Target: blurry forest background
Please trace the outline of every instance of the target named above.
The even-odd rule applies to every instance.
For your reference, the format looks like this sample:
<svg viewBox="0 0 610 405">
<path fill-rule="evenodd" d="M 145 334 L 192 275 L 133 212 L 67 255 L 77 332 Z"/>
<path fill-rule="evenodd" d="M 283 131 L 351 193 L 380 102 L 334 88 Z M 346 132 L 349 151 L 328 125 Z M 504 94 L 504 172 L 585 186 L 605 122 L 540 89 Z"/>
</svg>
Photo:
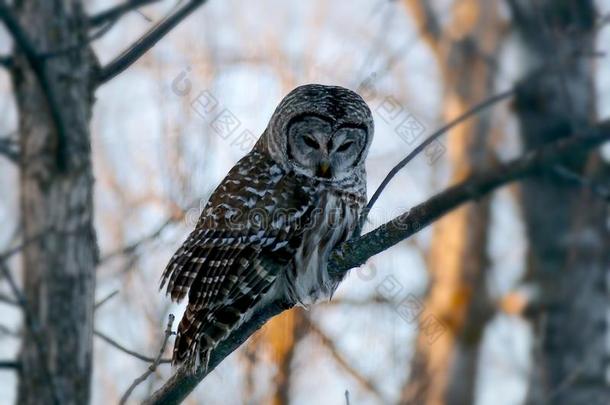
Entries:
<svg viewBox="0 0 610 405">
<path fill-rule="evenodd" d="M 49 28 L 59 15 L 85 13 L 93 17 L 122 3 L 108 0 L 72 1 L 37 1 L 13 3 L 18 20 L 50 61 L 62 106 L 93 111 L 67 117 L 67 154 L 67 172 L 49 169 L 45 155 L 50 118 L 25 57 L 13 54 L 13 34 L 0 23 L 0 265 L 13 275 L 39 325 L 24 320 L 19 298 L 14 295 L 6 273 L 0 273 L 0 403 L 50 403 L 47 370 L 59 391 L 70 385 L 69 367 L 83 378 L 75 398 L 91 398 L 92 404 L 116 403 L 151 363 L 117 349 L 117 345 L 153 359 L 160 349 L 168 314 L 182 312 L 157 290 L 164 265 L 195 224 L 207 196 L 264 129 L 275 106 L 288 91 L 304 83 L 338 84 L 360 92 L 375 113 L 376 134 L 367 163 L 369 192 L 373 192 L 390 169 L 438 127 L 499 92 L 516 88 L 516 95 L 454 128 L 403 169 L 382 195 L 364 231 L 379 226 L 446 187 L 550 141 L 579 133 L 610 114 L 610 0 L 476 0 L 206 1 L 125 72 L 102 84 L 85 104 L 88 86 L 69 84 L 87 74 L 88 46 L 57 51 L 54 41 L 82 40 L 82 27 L 72 19 L 56 32 Z M 292 309 L 273 319 L 209 375 L 185 401 L 189 404 L 345 404 L 406 404 L 606 404 L 610 394 L 610 215 L 610 150 L 603 148 L 588 154 L 578 153 L 543 172 L 463 206 L 350 273 L 330 302 L 319 303 L 310 310 Z M 190 1 L 144 1 L 113 19 L 89 19 L 89 39 L 102 67 L 169 13 Z M 164 362 L 129 397 L 134 404 L 150 396 L 173 372 Z M 40 357 L 50 356 L 46 367 L 32 371 Z M 228 120 L 229 126 L 219 125 L 218 116 Z M 41 341 L 45 349 L 31 351 Z M 81 32 L 70 37 L 67 28 Z M 76 306 L 82 313 L 70 318 Z"/>
</svg>

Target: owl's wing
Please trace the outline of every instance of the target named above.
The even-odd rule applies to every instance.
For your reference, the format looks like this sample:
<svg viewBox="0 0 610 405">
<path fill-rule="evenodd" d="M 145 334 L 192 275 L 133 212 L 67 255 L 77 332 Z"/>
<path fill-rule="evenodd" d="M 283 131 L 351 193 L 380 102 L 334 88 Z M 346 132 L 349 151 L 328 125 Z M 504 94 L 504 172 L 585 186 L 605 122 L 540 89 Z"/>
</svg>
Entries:
<svg viewBox="0 0 610 405">
<path fill-rule="evenodd" d="M 290 242 L 308 225 L 309 213 L 315 205 L 314 194 L 303 188 L 295 175 L 278 173 L 272 164 L 255 160 L 250 156 L 239 162 L 229 173 L 212 195 L 194 230 L 170 260 L 162 276 L 161 289 L 167 283 L 167 293 L 176 301 L 181 301 L 189 292 L 189 303 L 195 303 L 201 307 L 209 307 L 216 302 L 217 294 L 232 288 L 238 280 L 243 280 L 252 269 L 251 261 L 265 251 L 280 259 L 290 257 Z"/>
<path fill-rule="evenodd" d="M 196 353 L 212 348 L 229 333 L 242 316 L 273 283 L 277 274 L 276 269 L 263 265 L 263 256 L 277 258 L 278 264 L 287 263 L 292 256 L 295 242 L 306 225 L 308 215 L 314 205 L 313 194 L 304 192 L 293 176 L 286 175 L 273 182 L 271 178 L 265 179 L 267 173 L 273 176 L 274 171 L 268 167 L 258 173 L 253 169 L 249 171 L 233 169 L 212 196 L 196 228 L 170 261 L 163 275 L 161 287 L 167 282 L 167 291 L 174 300 L 181 300 L 188 292 L 189 302 L 185 314 L 179 326 L 174 351 L 174 362 L 195 361 Z M 237 212 L 234 207 L 244 208 Z"/>
</svg>

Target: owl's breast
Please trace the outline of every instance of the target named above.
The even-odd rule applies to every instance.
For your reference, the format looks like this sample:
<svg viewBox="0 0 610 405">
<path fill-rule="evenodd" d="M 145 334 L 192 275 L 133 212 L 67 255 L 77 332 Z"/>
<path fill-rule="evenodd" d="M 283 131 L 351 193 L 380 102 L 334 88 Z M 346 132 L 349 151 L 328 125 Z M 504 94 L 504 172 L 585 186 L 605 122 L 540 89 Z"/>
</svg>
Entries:
<svg viewBox="0 0 610 405">
<path fill-rule="evenodd" d="M 310 304 L 322 298 L 329 298 L 335 290 L 340 280 L 332 280 L 327 271 L 327 264 L 331 251 L 338 245 L 350 237 L 357 225 L 364 203 L 364 198 L 347 193 L 334 190 L 329 190 L 322 193 L 315 208 L 312 212 L 301 238 L 300 244 L 294 257 L 292 268 L 288 275 L 288 295 L 293 301 L 306 305 Z"/>
</svg>

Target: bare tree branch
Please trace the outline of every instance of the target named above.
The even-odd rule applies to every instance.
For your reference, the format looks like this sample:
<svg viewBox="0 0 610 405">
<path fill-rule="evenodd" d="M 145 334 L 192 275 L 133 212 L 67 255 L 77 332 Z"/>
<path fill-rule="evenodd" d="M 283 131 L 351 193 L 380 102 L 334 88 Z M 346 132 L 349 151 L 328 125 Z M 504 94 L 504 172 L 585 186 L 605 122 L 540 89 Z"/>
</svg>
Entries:
<svg viewBox="0 0 610 405">
<path fill-rule="evenodd" d="M 15 282 L 9 269 L 2 258 L 0 258 L 0 271 L 6 279 L 13 294 L 24 313 L 24 318 L 26 327 L 29 333 L 31 333 L 36 343 L 37 351 L 38 355 L 43 359 L 47 359 L 46 350 L 46 346 L 42 340 L 39 332 L 40 328 L 37 322 L 29 308 L 26 298 Z M 57 405 L 61 404 L 62 402 L 55 380 L 45 361 L 41 362 L 44 364 L 43 371 L 52 393 L 52 402 Z"/>
<path fill-rule="evenodd" d="M 439 129 L 429 136 L 393 168 L 384 179 L 371 198 L 360 219 L 360 225 L 354 234 L 359 235 L 370 211 L 383 191 L 399 171 L 403 168 L 414 158 L 419 154 L 430 144 L 442 135 L 454 127 L 458 125 L 467 119 L 475 115 L 500 101 L 509 98 L 514 94 L 514 90 L 511 89 L 498 94 L 485 100 Z"/>
<path fill-rule="evenodd" d="M 127 13 L 133 11 L 138 8 L 152 3 L 158 2 L 160 0 L 130 0 L 123 3 L 98 13 L 90 17 L 89 22 L 90 27 L 98 27 L 110 22 L 114 23 L 120 18 Z"/>
<path fill-rule="evenodd" d="M 7 260 L 14 255 L 20 252 L 28 245 L 43 238 L 49 234 L 49 232 L 53 232 L 53 227 L 48 227 L 36 235 L 32 237 L 28 238 L 19 245 L 4 252 L 0 253 L 0 263 Z"/>
<path fill-rule="evenodd" d="M 339 351 L 332 339 L 327 336 L 319 327 L 315 322 L 311 320 L 309 316 L 303 316 L 304 319 L 308 328 L 320 339 L 322 343 L 331 353 L 336 362 L 350 375 L 360 384 L 375 395 L 381 403 L 391 403 L 383 395 L 382 393 L 371 380 L 365 377 L 352 366 Z"/>
<path fill-rule="evenodd" d="M 170 31 L 178 24 L 193 12 L 208 0 L 191 0 L 172 14 L 162 20 L 126 50 L 105 66 L 101 68 L 97 75 L 97 79 L 98 85 L 105 83 L 124 71 L 134 63 Z"/>
<path fill-rule="evenodd" d="M 157 359 L 150 357 L 146 356 L 129 349 L 107 335 L 103 333 L 98 330 L 94 330 L 94 335 L 97 336 L 112 346 L 123 352 L 132 356 L 142 361 L 150 363 L 154 363 Z M 167 363 L 171 363 L 171 359 L 160 359 L 158 362 L 162 364 Z"/>
<path fill-rule="evenodd" d="M 19 149 L 17 144 L 14 140 L 7 137 L 2 137 L 0 140 L 0 155 L 4 155 L 7 158 L 14 163 L 17 163 L 19 159 Z"/>
<path fill-rule="evenodd" d="M 0 258 L 0 271 L 7 282 L 11 291 L 15 298 L 18 305 L 22 306 L 25 304 L 26 300 L 23 294 L 17 285 L 8 267 L 4 262 L 2 258 Z"/>
<path fill-rule="evenodd" d="M 3 303 L 8 304 L 14 306 L 19 306 L 19 304 L 17 301 L 2 293 L 0 293 L 0 303 Z"/>
<path fill-rule="evenodd" d="M 164 339 L 163 341 L 157 357 L 155 358 L 153 362 L 149 367 L 147 371 L 135 380 L 122 397 L 119 403 L 121 405 L 125 404 L 127 400 L 133 391 L 139 384 L 143 382 L 155 371 L 159 364 L 163 362 L 161 359 L 167 345 L 169 338 L 173 333 L 172 330 L 172 326 L 175 318 L 173 314 L 170 314 L 166 328 L 164 334 Z"/>
<path fill-rule="evenodd" d="M 60 109 L 60 104 L 53 90 L 45 68 L 44 61 L 39 55 L 27 33 L 20 25 L 10 8 L 5 4 L 4 0 L 0 0 L 0 19 L 5 25 L 12 36 L 17 46 L 23 53 L 37 79 L 46 98 L 49 111 L 55 125 L 57 133 L 57 167 L 60 169 L 65 169 L 66 159 L 65 160 L 66 146 L 66 127 Z"/>
<path fill-rule="evenodd" d="M 610 120 L 599 124 L 585 133 L 550 143 L 543 147 L 528 152 L 516 159 L 490 170 L 470 176 L 466 180 L 443 191 L 389 222 L 360 237 L 349 240 L 334 250 L 328 265 L 328 270 L 331 276 L 341 280 L 350 269 L 360 266 L 369 258 L 383 251 L 414 234 L 440 217 L 468 201 L 477 199 L 494 190 L 515 180 L 544 171 L 574 153 L 585 153 L 610 139 Z M 178 404 L 220 363 L 272 317 L 293 306 L 293 303 L 275 301 L 264 306 L 215 348 L 211 354 L 208 369 L 194 374 L 189 374 L 181 367 L 165 384 L 143 403 L 148 405 L 155 404 Z"/>
<path fill-rule="evenodd" d="M 94 305 L 94 311 L 96 311 L 97 310 L 111 299 L 118 295 L 119 291 L 120 290 L 115 290 L 113 291 Z"/>
<path fill-rule="evenodd" d="M 3 336 L 20 337 L 20 334 L 17 332 L 12 330 L 6 326 L 1 324 L 0 325 L 0 337 Z"/>
<path fill-rule="evenodd" d="M 20 364 L 18 361 L 12 360 L 0 360 L 0 369 L 4 369 L 2 368 L 9 369 L 17 370 L 20 368 Z"/>
<path fill-rule="evenodd" d="M 0 67 L 3 67 L 7 69 L 12 69 L 13 65 L 14 67 L 14 62 L 12 56 L 6 55 L 0 55 Z"/>
<path fill-rule="evenodd" d="M 39 53 L 38 57 L 44 60 L 54 58 L 75 51 L 79 50 L 100 38 L 104 35 L 114 26 L 115 22 L 111 21 L 94 33 L 89 36 L 85 39 L 78 42 L 72 45 L 67 46 L 60 49 L 52 50 Z"/>
<path fill-rule="evenodd" d="M 127 255 L 132 253 L 136 250 L 143 244 L 153 240 L 160 236 L 163 231 L 171 225 L 175 223 L 179 218 L 170 217 L 158 227 L 158 228 L 148 235 L 145 236 L 136 241 L 108 254 L 101 258 L 98 264 L 101 264 L 107 261 L 116 257 L 121 256 Z"/>
</svg>

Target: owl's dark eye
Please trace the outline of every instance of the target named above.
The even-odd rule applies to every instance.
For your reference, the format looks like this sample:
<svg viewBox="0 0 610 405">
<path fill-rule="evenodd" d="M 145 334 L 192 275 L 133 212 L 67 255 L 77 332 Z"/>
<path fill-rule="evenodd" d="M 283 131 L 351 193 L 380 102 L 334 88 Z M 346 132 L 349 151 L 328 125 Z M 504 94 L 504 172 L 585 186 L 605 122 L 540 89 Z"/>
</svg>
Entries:
<svg viewBox="0 0 610 405">
<path fill-rule="evenodd" d="M 345 151 L 355 142 L 351 141 L 349 141 L 344 143 L 336 149 L 338 150 L 336 151 L 340 152 Z"/>
<path fill-rule="evenodd" d="M 309 136 L 304 136 L 304 143 L 308 146 L 314 149 L 318 149 L 319 147 L 319 146 L 316 140 Z"/>
</svg>

